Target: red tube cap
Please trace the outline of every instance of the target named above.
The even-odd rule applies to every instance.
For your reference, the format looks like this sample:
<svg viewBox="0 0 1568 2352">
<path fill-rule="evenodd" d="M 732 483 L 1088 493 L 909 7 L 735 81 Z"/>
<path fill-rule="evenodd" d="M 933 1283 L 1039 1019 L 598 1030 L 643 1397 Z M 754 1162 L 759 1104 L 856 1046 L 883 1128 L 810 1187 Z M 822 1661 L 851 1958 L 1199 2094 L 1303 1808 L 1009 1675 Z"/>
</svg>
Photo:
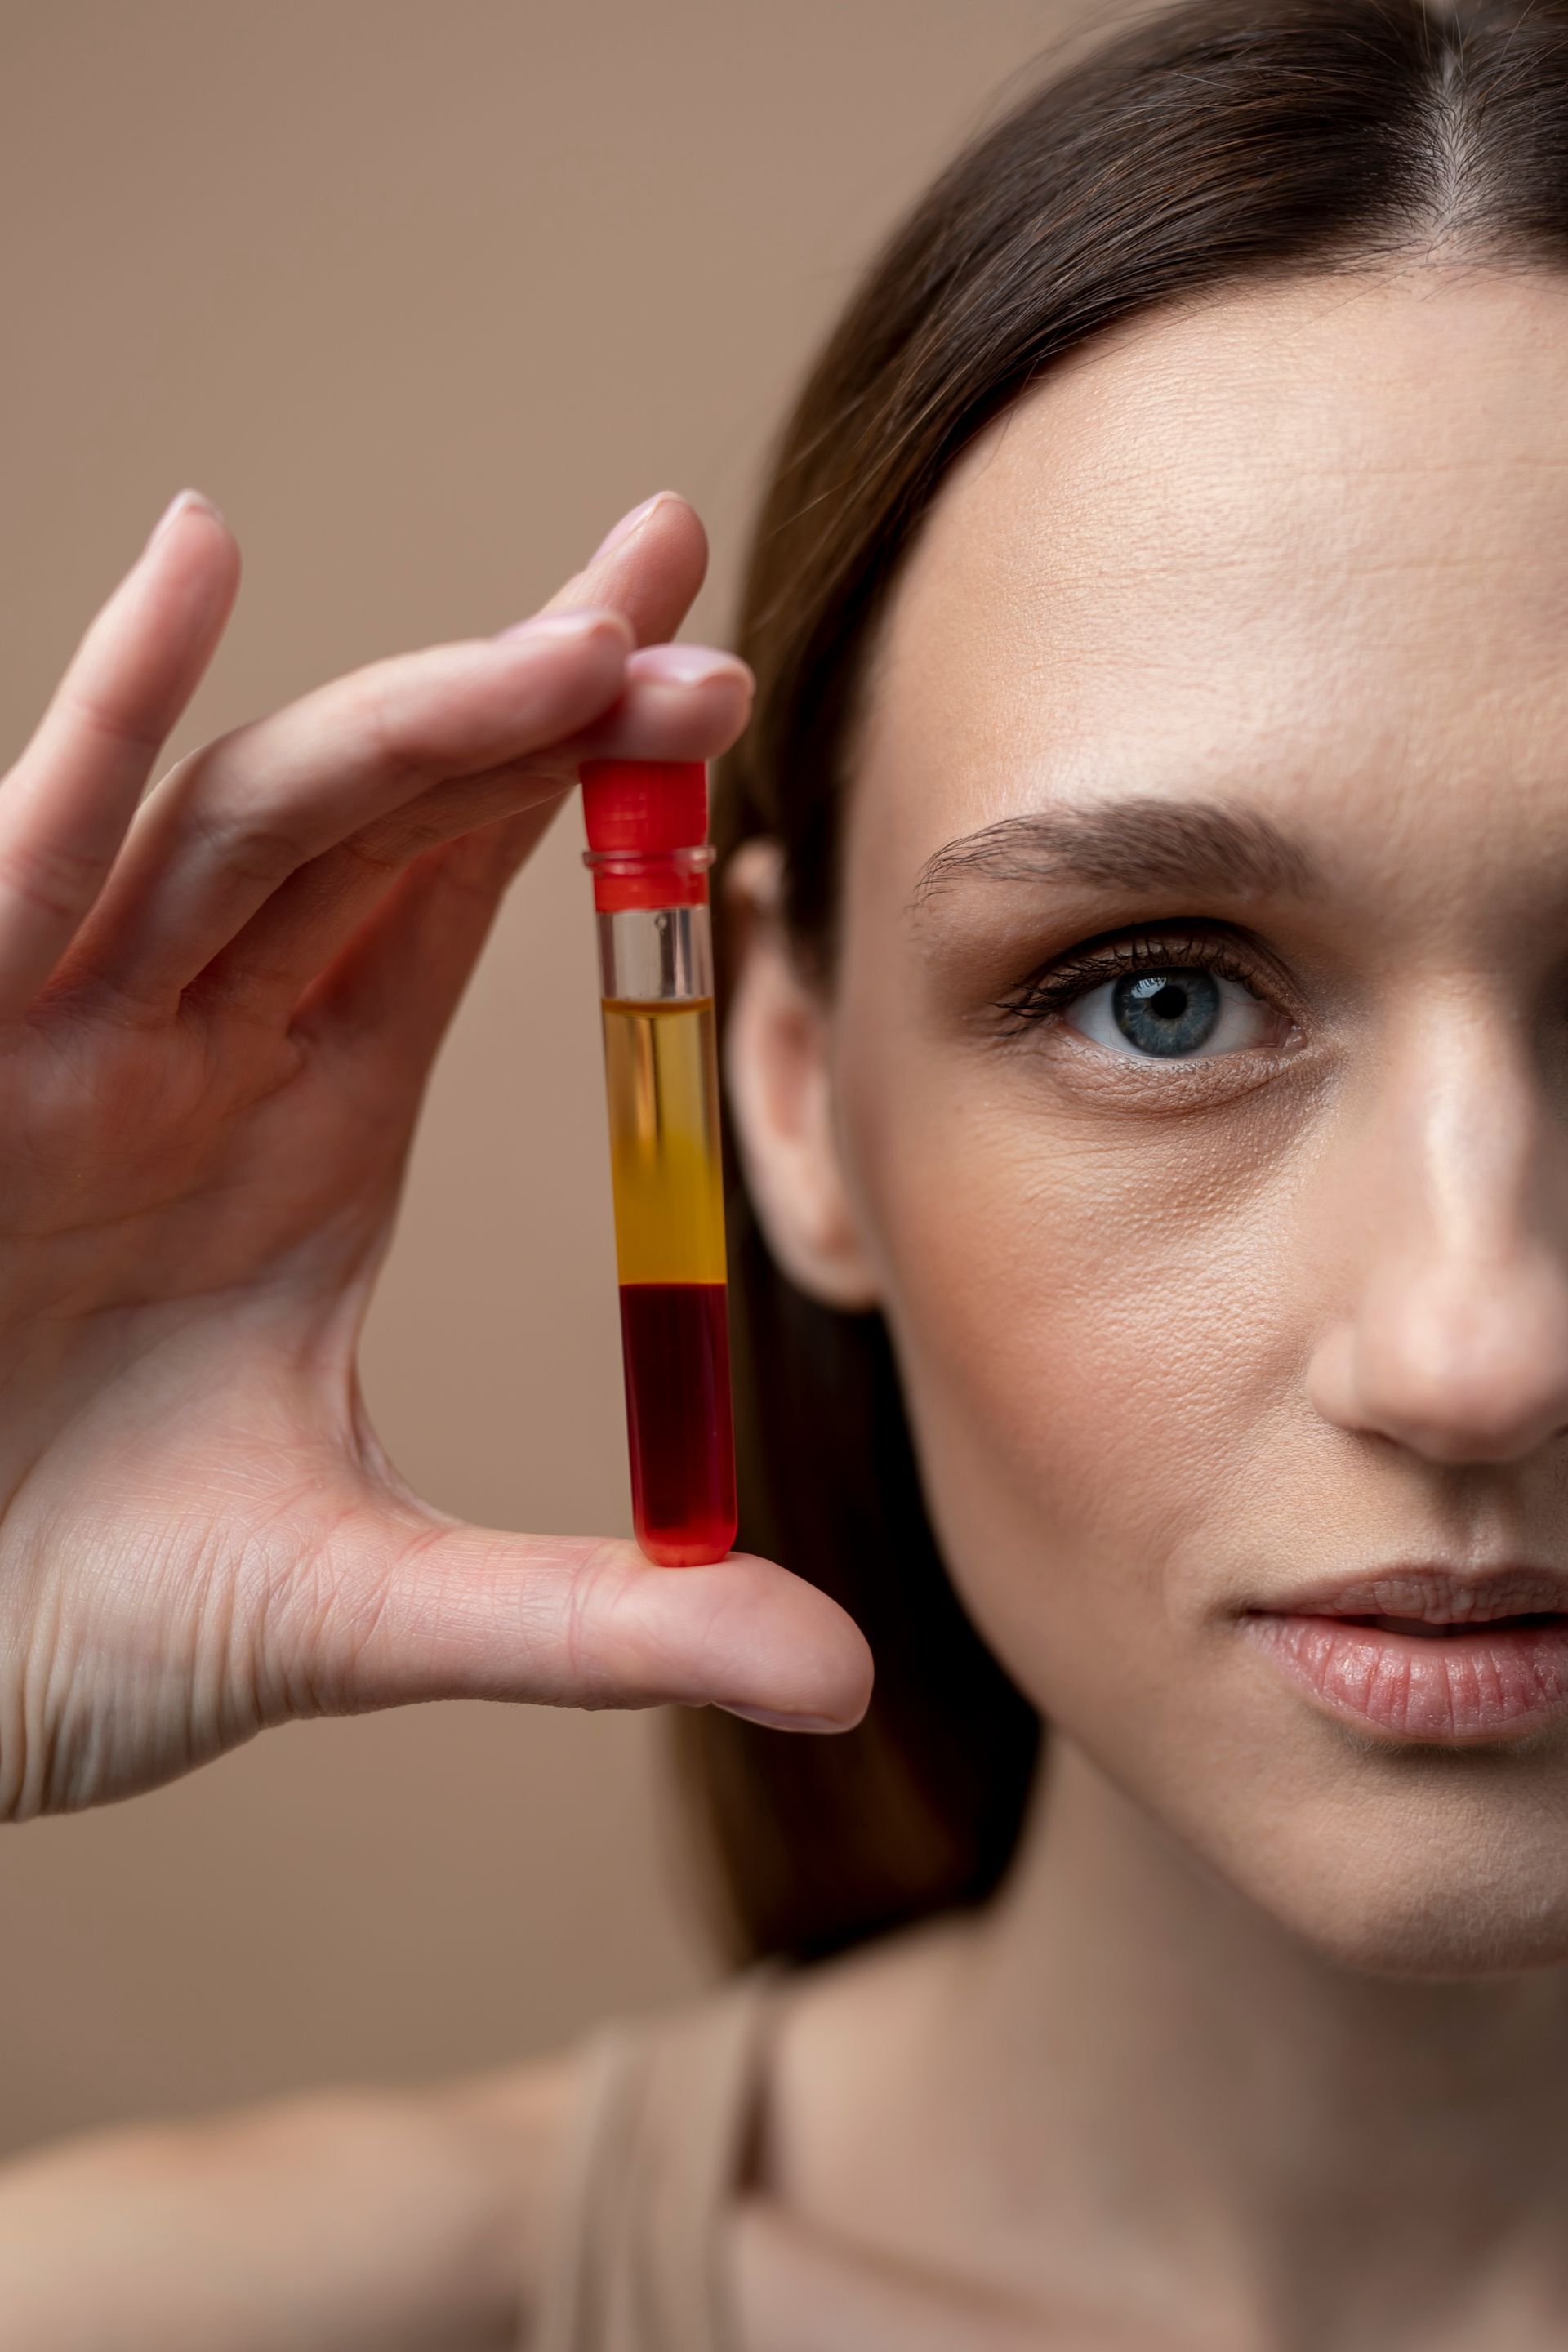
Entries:
<svg viewBox="0 0 1568 2352">
<path fill-rule="evenodd" d="M 706 766 L 701 762 L 605 761 L 586 761 L 581 770 L 585 825 L 590 850 L 658 854 L 671 849 L 700 846 L 706 840 L 708 822 Z"/>
</svg>

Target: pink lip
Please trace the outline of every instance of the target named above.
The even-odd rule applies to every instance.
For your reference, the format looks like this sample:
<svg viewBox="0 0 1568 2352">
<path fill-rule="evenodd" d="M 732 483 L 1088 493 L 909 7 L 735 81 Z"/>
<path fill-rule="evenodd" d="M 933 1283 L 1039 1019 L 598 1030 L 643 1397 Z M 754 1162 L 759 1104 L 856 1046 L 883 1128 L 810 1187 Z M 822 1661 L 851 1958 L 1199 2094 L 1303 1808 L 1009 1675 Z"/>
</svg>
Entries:
<svg viewBox="0 0 1568 2352">
<path fill-rule="evenodd" d="M 1445 1570 L 1404 1566 L 1286 1598 L 1247 1613 L 1241 1623 L 1263 1655 L 1333 1714 L 1398 1739 L 1457 1745 L 1521 1733 L 1568 1713 L 1568 1580 L 1550 1570 L 1510 1570 L 1476 1576 Z"/>
</svg>

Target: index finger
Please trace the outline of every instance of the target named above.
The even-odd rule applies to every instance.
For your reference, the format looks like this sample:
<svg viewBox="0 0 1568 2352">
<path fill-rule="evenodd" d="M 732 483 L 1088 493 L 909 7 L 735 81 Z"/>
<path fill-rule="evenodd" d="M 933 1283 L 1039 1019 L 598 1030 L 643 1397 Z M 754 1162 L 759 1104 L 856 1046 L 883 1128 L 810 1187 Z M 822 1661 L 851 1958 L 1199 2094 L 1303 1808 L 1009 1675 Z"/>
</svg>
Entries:
<svg viewBox="0 0 1568 2352">
<path fill-rule="evenodd" d="M 704 527 L 692 507 L 677 492 L 658 492 L 619 520 L 580 572 L 563 584 L 542 609 L 549 613 L 587 606 L 616 610 L 629 623 L 637 646 L 664 642 L 675 635 L 703 583 L 708 566 L 708 542 Z"/>
<path fill-rule="evenodd" d="M 168 509 L 136 563 L 89 625 L 34 735 L 0 788 L 0 1019 L 22 1013 L 55 969 L 102 888 L 158 752 L 206 668 L 233 604 L 239 574 L 238 549 L 217 510 L 196 493 L 186 491 Z"/>
</svg>

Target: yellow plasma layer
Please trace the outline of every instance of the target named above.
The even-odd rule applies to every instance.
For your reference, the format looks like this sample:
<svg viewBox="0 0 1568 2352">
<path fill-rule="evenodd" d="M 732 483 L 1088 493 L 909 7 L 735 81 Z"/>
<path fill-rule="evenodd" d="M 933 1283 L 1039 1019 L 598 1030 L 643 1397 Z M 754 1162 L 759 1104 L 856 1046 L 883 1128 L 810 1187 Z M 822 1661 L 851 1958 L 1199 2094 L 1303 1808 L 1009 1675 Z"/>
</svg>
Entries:
<svg viewBox="0 0 1568 2352">
<path fill-rule="evenodd" d="M 713 1003 L 706 999 L 663 1003 L 605 1000 L 603 1013 L 619 1280 L 623 1283 L 722 1283 L 726 1275 Z"/>
</svg>

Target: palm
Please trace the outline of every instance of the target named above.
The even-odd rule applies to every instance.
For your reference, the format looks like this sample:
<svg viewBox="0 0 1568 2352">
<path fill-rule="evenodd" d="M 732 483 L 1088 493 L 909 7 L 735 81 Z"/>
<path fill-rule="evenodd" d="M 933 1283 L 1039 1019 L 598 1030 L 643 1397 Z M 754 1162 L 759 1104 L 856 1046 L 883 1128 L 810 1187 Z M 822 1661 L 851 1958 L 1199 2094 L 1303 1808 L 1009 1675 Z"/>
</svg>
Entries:
<svg viewBox="0 0 1568 2352">
<path fill-rule="evenodd" d="M 7 1489 L 14 1498 L 0 1529 L 1 1583 L 13 1607 L 47 1580 L 54 1617 L 77 1629 L 74 1658 L 50 1661 L 48 1711 L 35 1710 L 27 1750 L 8 1755 L 11 1807 L 83 1801 L 184 1769 L 285 1709 L 266 1686 L 266 1632 L 317 1585 L 329 1536 L 358 1493 L 352 1408 L 352 1317 L 390 1215 L 402 1138 L 397 1104 L 349 1106 L 331 1087 L 321 1054 L 279 1037 L 254 1040 L 246 1053 L 206 1030 L 95 1027 L 64 1036 L 40 1030 L 0 1071 L 0 1125 L 11 1142 L 0 1171 Z"/>
<path fill-rule="evenodd" d="M 220 1022 L 143 1030 L 86 1024 L 78 1034 L 42 1028 L 0 1066 L 0 1128 L 9 1143 L 0 1166 L 0 1246 L 26 1253 L 26 1286 L 90 1318 L 258 1284 L 298 1249 L 342 1256 L 384 1217 L 403 1125 L 397 1104 L 348 1103 L 335 1094 L 321 1052 L 282 1034 L 235 1037 Z M 0 1321 L 26 1327 L 8 1282 Z"/>
<path fill-rule="evenodd" d="M 105 847 L 102 778 L 86 816 L 71 807 L 68 691 L 5 790 L 32 837 L 5 841 L 0 793 L 0 885 L 20 883 L 0 960 L 12 996 L 0 1045 L 0 1813 L 87 1803 L 151 1785 L 287 1717 L 459 1691 L 604 1704 L 675 1696 L 785 1708 L 864 1680 L 863 1645 L 832 1605 L 776 1569 L 649 1571 L 621 1543 L 513 1538 L 460 1526 L 416 1500 L 384 1460 L 359 1407 L 353 1350 L 430 1061 L 509 875 L 542 829 L 578 760 L 599 747 L 701 757 L 735 730 L 736 697 L 683 684 L 629 643 L 690 592 L 679 549 L 625 581 L 599 625 L 412 657 L 374 689 L 353 680 L 205 752 L 167 780 Z M 121 704 L 156 687 L 157 653 L 187 692 L 227 607 L 209 582 L 233 557 L 201 509 L 140 569 L 207 583 L 207 625 L 171 657 L 169 612 L 132 613 L 153 654 L 111 604 L 79 657 L 92 723 L 76 773 L 158 731 Z M 344 756 L 332 696 L 374 717 L 377 757 Z M 758 1624 L 773 1616 L 778 1656 L 756 1668 Z M 272 777 L 294 777 L 281 814 Z"/>
</svg>

